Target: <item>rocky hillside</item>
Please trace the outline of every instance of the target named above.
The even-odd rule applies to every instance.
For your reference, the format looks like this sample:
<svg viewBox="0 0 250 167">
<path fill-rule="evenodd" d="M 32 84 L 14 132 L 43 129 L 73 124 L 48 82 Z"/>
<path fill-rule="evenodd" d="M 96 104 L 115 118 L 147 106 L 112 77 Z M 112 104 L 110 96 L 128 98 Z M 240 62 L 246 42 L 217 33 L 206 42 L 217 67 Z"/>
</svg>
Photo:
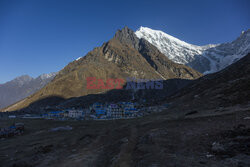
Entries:
<svg viewBox="0 0 250 167">
<path fill-rule="evenodd" d="M 240 105 L 250 105 L 250 53 L 235 63 L 229 66 L 223 70 L 216 73 L 207 75 L 195 81 L 191 84 L 183 89 L 177 94 L 168 100 L 168 102 L 173 102 L 172 106 L 177 109 L 181 109 L 184 111 L 193 110 L 206 109 L 210 109 L 223 110 L 223 108 L 228 107 Z M 179 105 L 181 102 L 181 106 Z"/>
<path fill-rule="evenodd" d="M 190 44 L 186 42 L 180 40 L 159 30 L 154 30 L 144 27 L 142 27 L 135 32 L 138 38 L 142 38 L 148 41 L 155 46 L 164 54 L 171 60 L 177 63 L 184 64 L 191 67 L 204 74 L 216 72 L 223 69 L 229 65 L 235 62 L 250 52 L 250 29 L 244 32 L 235 40 L 229 43 L 224 43 L 215 45 L 211 44 L 203 46 L 199 46 Z"/>
<path fill-rule="evenodd" d="M 54 105 L 62 100 L 73 97 L 84 96 L 90 94 L 98 94 L 109 90 L 97 89 L 86 89 L 86 77 L 95 77 L 99 79 L 116 78 L 122 78 L 126 80 L 127 77 L 132 77 L 140 79 L 161 79 L 165 80 L 174 78 L 179 79 L 196 79 L 202 76 L 202 74 L 187 66 L 175 63 L 170 60 L 164 55 L 154 46 L 147 41 L 146 40 L 137 38 L 133 31 L 126 27 L 121 30 L 118 30 L 113 38 L 109 41 L 91 51 L 85 56 L 68 64 L 65 68 L 61 70 L 52 82 L 51 82 L 45 87 L 36 93 L 29 97 L 10 107 L 5 109 L 10 111 L 23 108 L 37 101 L 44 99 L 44 100 L 53 98 L 48 101 Z"/>
<path fill-rule="evenodd" d="M 14 79 L 13 80 L 3 84 L 0 84 L 0 109 L 8 106 L 33 94 L 42 88 L 48 83 L 55 77 L 56 73 L 53 73 L 49 74 L 45 74 L 38 76 L 40 77 L 35 78 L 29 77 L 31 76 L 25 75 L 21 76 Z"/>
</svg>

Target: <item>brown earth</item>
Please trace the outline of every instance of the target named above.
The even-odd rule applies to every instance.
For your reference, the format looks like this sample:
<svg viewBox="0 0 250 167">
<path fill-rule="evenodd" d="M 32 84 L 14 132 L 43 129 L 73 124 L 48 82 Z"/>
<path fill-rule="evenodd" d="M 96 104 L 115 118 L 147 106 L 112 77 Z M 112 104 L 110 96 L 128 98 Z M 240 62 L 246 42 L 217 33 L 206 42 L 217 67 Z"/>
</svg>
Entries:
<svg viewBox="0 0 250 167">
<path fill-rule="evenodd" d="M 192 167 L 202 167 L 206 166 L 221 167 L 247 167 L 250 163 L 250 120 L 245 118 L 250 117 L 250 108 L 239 107 L 232 110 L 230 108 L 222 112 L 209 111 L 207 116 L 196 113 L 185 114 L 182 110 L 177 115 L 176 112 L 166 111 L 143 118 L 128 120 L 100 121 L 64 121 L 42 120 L 16 120 L 25 123 L 25 133 L 22 135 L 0 140 L 0 167 L 22 167 L 26 166 L 51 167 L 67 167 L 71 166 L 78 167 L 93 167 L 97 166 L 104 167 L 131 167 L 135 166 L 140 167 Z M 49 130 L 60 126 L 71 126 L 72 130 L 59 131 L 53 132 Z M 9 120 L 0 120 L 0 126 L 9 126 L 13 121 Z M 207 113 L 205 111 L 200 113 Z"/>
</svg>

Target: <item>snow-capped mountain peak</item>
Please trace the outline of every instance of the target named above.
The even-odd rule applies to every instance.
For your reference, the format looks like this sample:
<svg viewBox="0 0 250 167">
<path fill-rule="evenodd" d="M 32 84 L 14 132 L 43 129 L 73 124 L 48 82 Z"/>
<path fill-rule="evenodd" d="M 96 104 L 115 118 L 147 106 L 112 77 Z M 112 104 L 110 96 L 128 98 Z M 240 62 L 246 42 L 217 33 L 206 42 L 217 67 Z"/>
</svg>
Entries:
<svg viewBox="0 0 250 167">
<path fill-rule="evenodd" d="M 164 41 L 169 41 L 169 42 L 177 44 L 183 47 L 187 47 L 190 48 L 194 47 L 195 48 L 199 48 L 199 46 L 193 45 L 181 40 L 170 35 L 159 30 L 153 30 L 147 27 L 141 27 L 134 33 L 136 34 L 138 38 L 143 38 L 149 40 L 147 41 L 155 42 L 161 44 L 163 43 L 160 43 Z"/>
<path fill-rule="evenodd" d="M 54 78 L 56 76 L 57 72 L 53 72 L 48 74 L 43 74 L 38 77 L 39 78 L 43 80 L 49 79 L 50 78 Z"/>
<path fill-rule="evenodd" d="M 83 57 L 78 57 L 78 58 L 74 60 L 77 61 L 81 59 Z"/>
<path fill-rule="evenodd" d="M 149 28 L 145 27 L 141 27 L 134 33 L 136 34 L 138 38 L 143 38 L 150 42 L 150 43 L 154 45 L 164 54 L 170 59 L 177 63 L 183 64 L 187 64 L 195 59 L 195 55 L 199 55 L 202 54 L 202 53 L 205 48 L 209 48 L 214 47 L 214 45 L 210 45 L 204 46 L 203 47 L 190 44 L 172 36 L 165 33 L 159 30 L 153 30 Z"/>
<path fill-rule="evenodd" d="M 234 41 L 230 43 L 218 44 L 210 44 L 203 46 L 199 46 L 190 44 L 172 36 L 164 32 L 159 30 L 155 30 L 145 27 L 140 27 L 135 33 L 138 38 L 143 38 L 155 46 L 164 54 L 171 60 L 177 63 L 184 64 L 189 66 L 205 74 L 215 72 L 220 70 L 231 64 L 237 60 L 241 58 L 250 52 L 250 29 L 242 33 L 239 38 Z"/>
</svg>

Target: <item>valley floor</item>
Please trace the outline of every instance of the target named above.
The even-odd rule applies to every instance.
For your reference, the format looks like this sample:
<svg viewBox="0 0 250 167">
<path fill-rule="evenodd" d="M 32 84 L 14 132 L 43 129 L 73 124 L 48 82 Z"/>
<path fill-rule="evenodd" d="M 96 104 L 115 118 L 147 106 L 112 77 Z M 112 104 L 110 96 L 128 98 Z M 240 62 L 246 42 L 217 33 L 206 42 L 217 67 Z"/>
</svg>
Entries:
<svg viewBox="0 0 250 167">
<path fill-rule="evenodd" d="M 0 167 L 28 167 L 33 166 L 44 167 L 68 167 L 72 166 L 77 167 L 113 167 L 131 167 L 135 166 L 142 167 L 156 167 L 160 166 L 175 167 L 202 167 L 206 166 L 221 167 L 245 167 L 250 166 L 250 109 L 245 109 L 214 116 L 192 117 L 192 113 L 189 118 L 181 117 L 177 119 L 169 119 L 167 112 L 158 113 L 147 117 L 130 120 L 96 121 L 64 121 L 42 120 L 32 120 L 24 119 L 15 121 L 25 123 L 25 132 L 23 135 L 5 139 L 0 139 Z M 14 120 L 0 120 L 0 127 L 9 126 Z M 63 128 L 53 129 L 58 127 L 65 127 Z"/>
</svg>

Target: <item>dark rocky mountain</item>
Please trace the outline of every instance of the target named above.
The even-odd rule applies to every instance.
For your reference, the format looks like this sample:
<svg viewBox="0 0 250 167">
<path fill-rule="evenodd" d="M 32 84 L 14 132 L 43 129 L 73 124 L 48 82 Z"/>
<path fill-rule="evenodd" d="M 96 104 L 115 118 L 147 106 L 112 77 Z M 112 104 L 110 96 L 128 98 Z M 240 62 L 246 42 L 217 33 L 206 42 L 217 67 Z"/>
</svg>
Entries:
<svg viewBox="0 0 250 167">
<path fill-rule="evenodd" d="M 8 106 L 31 95 L 42 88 L 48 83 L 55 77 L 56 73 L 52 73 L 50 74 L 43 74 L 36 78 L 33 78 L 27 75 L 23 75 L 3 84 L 0 84 L 0 109 Z"/>
<path fill-rule="evenodd" d="M 250 105 L 250 53 L 235 63 L 220 71 L 212 74 L 206 75 L 198 79 L 191 84 L 184 88 L 176 94 L 167 100 L 168 102 L 172 102 L 172 108 L 179 110 L 185 111 L 194 110 L 198 111 L 201 109 L 212 109 L 216 111 L 222 110 L 226 107 L 230 107 L 240 105 L 247 106 L 245 105 Z"/>
<path fill-rule="evenodd" d="M 170 60 L 164 55 L 154 46 L 145 40 L 137 38 L 133 31 L 126 27 L 121 30 L 118 30 L 113 38 L 109 41 L 91 51 L 85 56 L 68 64 L 65 68 L 60 71 L 53 81 L 36 93 L 10 107 L 5 109 L 9 111 L 16 110 L 26 107 L 32 104 L 36 104 L 35 107 L 41 107 L 41 103 L 48 105 L 57 105 L 66 99 L 84 96 L 91 94 L 98 94 L 106 92 L 110 90 L 96 89 L 86 89 L 87 84 L 86 79 L 88 77 L 96 77 L 97 79 L 120 78 L 125 79 L 130 77 L 141 79 L 160 79 L 164 80 L 173 79 L 196 79 L 202 76 L 202 74 L 187 66 L 175 63 Z"/>
</svg>

